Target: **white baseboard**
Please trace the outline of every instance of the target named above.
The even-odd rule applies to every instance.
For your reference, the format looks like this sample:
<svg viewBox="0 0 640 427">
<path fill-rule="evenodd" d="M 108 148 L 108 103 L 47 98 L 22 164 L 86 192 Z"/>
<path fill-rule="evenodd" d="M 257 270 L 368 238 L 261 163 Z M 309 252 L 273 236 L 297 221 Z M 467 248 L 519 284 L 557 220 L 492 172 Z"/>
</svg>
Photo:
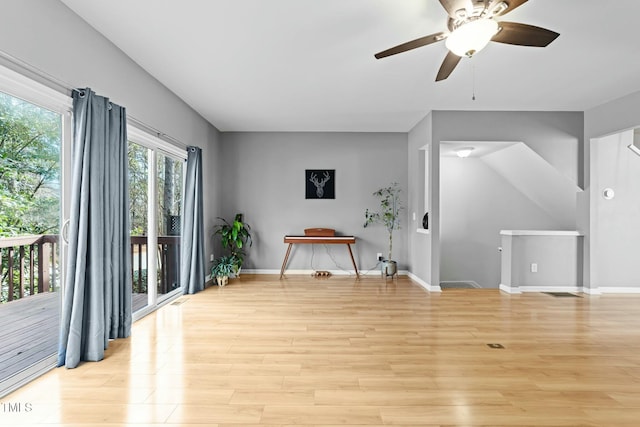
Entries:
<svg viewBox="0 0 640 427">
<path fill-rule="evenodd" d="M 599 287 L 594 290 L 598 291 L 598 294 L 640 294 L 640 287 Z"/>
<path fill-rule="evenodd" d="M 243 267 L 241 274 L 246 274 L 267 275 L 271 275 L 275 274 L 279 275 L 280 274 L 280 270 L 272 269 L 248 269 Z"/>
<path fill-rule="evenodd" d="M 407 276 L 412 280 L 425 289 L 430 292 L 440 292 L 442 291 L 440 286 L 439 285 L 435 286 L 433 286 L 423 280 L 414 274 L 410 272 L 407 272 Z"/>
<path fill-rule="evenodd" d="M 512 294 L 521 294 L 522 292 L 518 287 L 514 287 L 503 285 L 505 284 L 500 284 L 499 287 L 500 290 L 507 293 Z"/>
</svg>

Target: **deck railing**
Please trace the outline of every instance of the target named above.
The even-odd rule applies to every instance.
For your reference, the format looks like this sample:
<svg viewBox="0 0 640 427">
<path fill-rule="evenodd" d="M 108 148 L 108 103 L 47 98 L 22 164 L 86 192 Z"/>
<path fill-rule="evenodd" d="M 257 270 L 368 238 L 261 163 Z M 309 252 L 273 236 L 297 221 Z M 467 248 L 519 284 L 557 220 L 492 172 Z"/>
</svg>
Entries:
<svg viewBox="0 0 640 427">
<path fill-rule="evenodd" d="M 58 291 L 60 285 L 59 272 L 58 235 L 38 235 L 0 238 L 0 280 L 1 286 L 0 303 L 8 302 L 45 292 Z M 157 288 L 158 294 L 165 294 L 179 287 L 179 270 L 180 236 L 158 236 L 158 273 Z M 147 293 L 147 236 L 131 236 L 131 273 L 133 289 L 133 293 Z"/>
<path fill-rule="evenodd" d="M 0 275 L 1 289 L 0 302 L 7 302 L 40 293 L 54 291 L 59 288 L 58 249 L 58 235 L 29 235 L 4 238 L 0 238 Z"/>
<path fill-rule="evenodd" d="M 180 236 L 158 236 L 158 252 L 157 256 L 158 264 L 158 282 L 157 291 L 160 295 L 165 294 L 179 287 L 179 266 L 180 244 Z M 133 293 L 147 293 L 147 236 L 131 236 L 132 275 Z"/>
</svg>

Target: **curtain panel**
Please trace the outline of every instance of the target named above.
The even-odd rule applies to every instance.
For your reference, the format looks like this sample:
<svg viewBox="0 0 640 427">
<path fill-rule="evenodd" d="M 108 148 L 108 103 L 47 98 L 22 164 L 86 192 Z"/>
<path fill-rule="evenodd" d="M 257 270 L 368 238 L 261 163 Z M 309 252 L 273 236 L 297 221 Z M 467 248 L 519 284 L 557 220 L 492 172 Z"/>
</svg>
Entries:
<svg viewBox="0 0 640 427">
<path fill-rule="evenodd" d="M 73 92 L 74 134 L 71 203 L 68 244 L 68 258 L 61 321 L 58 361 L 58 366 L 75 367 L 82 361 L 101 361 L 110 339 L 129 337 L 131 330 L 132 317 L 131 308 L 132 289 L 131 284 L 128 172 L 128 156 L 125 108 L 111 103 L 108 98 L 97 95 L 88 88 Z"/>
<path fill-rule="evenodd" d="M 187 158 L 181 230 L 181 286 L 184 294 L 192 294 L 204 290 L 205 276 L 204 241 L 203 222 L 203 200 L 202 177 L 202 152 L 200 148 L 189 146 L 187 150 Z"/>
</svg>

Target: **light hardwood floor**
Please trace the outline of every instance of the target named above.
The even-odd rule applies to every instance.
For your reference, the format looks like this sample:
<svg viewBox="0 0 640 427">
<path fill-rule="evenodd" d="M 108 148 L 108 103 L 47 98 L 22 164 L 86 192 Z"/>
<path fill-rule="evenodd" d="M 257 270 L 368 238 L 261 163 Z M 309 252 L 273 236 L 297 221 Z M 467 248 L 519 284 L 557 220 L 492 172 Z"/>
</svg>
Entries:
<svg viewBox="0 0 640 427">
<path fill-rule="evenodd" d="M 578 298 L 559 298 L 539 293 L 508 295 L 495 290 L 451 290 L 431 294 L 406 278 L 385 281 L 377 278 L 328 278 L 260 276 L 244 275 L 223 288 L 213 287 L 195 295 L 185 296 L 134 324 L 132 338 L 111 342 L 105 361 L 84 364 L 73 370 L 57 369 L 1 400 L 0 425 L 169 425 L 246 426 L 255 425 L 552 426 L 640 426 L 640 295 L 609 295 Z M 487 344 L 502 344 L 505 349 L 491 349 Z"/>
</svg>

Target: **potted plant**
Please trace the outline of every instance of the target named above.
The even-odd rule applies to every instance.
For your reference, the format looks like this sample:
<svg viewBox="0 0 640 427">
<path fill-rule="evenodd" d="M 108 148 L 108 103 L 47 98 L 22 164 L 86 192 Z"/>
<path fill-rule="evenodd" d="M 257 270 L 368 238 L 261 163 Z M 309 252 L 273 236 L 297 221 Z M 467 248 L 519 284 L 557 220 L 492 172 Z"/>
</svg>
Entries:
<svg viewBox="0 0 640 427">
<path fill-rule="evenodd" d="M 223 247 L 229 251 L 230 255 L 234 262 L 234 269 L 233 273 L 238 277 L 243 263 L 245 254 L 244 249 L 247 244 L 252 245 L 252 240 L 250 232 L 251 227 L 243 221 L 243 214 L 237 213 L 231 223 L 222 218 L 218 217 L 222 224 L 216 225 L 214 235 L 217 234 L 221 236 L 221 243 Z"/>
<path fill-rule="evenodd" d="M 211 270 L 211 276 L 216 278 L 217 286 L 225 286 L 228 282 L 229 277 L 235 268 L 235 261 L 232 256 L 221 256 L 215 260 Z"/>
<path fill-rule="evenodd" d="M 397 273 L 397 265 L 396 261 L 392 260 L 393 238 L 393 231 L 400 228 L 400 213 L 403 209 L 400 199 L 400 194 L 401 190 L 397 183 L 393 182 L 390 186 L 381 188 L 372 194 L 380 199 L 380 210 L 373 212 L 368 209 L 365 212 L 365 221 L 364 228 L 373 223 L 379 223 L 385 226 L 389 235 L 389 243 L 388 258 L 383 260 L 381 266 L 382 273 L 388 276 L 392 276 Z"/>
</svg>

